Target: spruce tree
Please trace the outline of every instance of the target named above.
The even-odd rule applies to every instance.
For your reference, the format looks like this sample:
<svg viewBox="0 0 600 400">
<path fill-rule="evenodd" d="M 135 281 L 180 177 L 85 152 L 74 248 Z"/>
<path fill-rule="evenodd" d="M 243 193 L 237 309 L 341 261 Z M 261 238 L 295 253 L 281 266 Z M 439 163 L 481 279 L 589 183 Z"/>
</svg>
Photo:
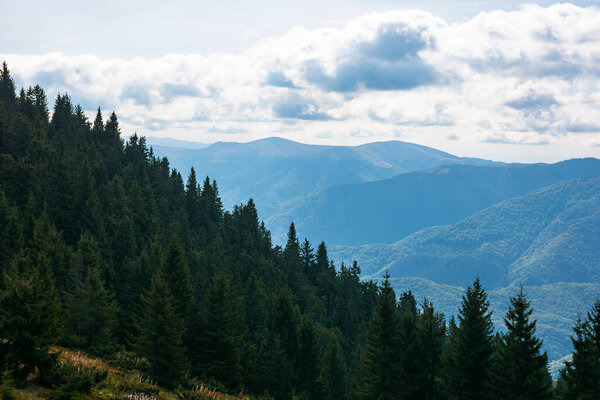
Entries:
<svg viewBox="0 0 600 400">
<path fill-rule="evenodd" d="M 0 229 L 0 270 L 5 269 L 14 255 L 23 247 L 23 228 L 20 216 L 17 207 L 12 204 L 2 191 L 0 193 L 0 225 L 3 229 Z"/>
<path fill-rule="evenodd" d="M 297 364 L 299 393 L 300 392 L 303 399 L 315 400 L 323 398 L 325 390 L 321 378 L 321 359 L 319 346 L 317 342 L 317 334 L 313 323 L 311 319 L 308 315 L 304 315 L 300 326 L 299 335 L 299 348 Z"/>
<path fill-rule="evenodd" d="M 167 283 L 160 270 L 153 276 L 150 289 L 144 293 L 141 299 L 142 307 L 142 312 L 137 322 L 137 326 L 139 333 L 136 343 L 136 350 L 139 354 L 147 359 L 150 365 L 150 376 L 160 384 L 169 387 L 175 387 L 180 384 L 188 368 L 186 353 L 182 338 L 182 333 L 184 329 L 184 322 L 175 314 L 174 301 Z"/>
<path fill-rule="evenodd" d="M 113 333 L 116 327 L 118 307 L 113 294 L 107 290 L 100 274 L 100 262 L 96 242 L 90 236 L 83 236 L 78 245 L 79 249 L 78 260 L 78 269 L 82 270 L 83 274 L 82 280 L 76 284 L 74 295 L 71 297 L 68 312 L 73 335 L 75 340 L 75 344 L 98 355 L 105 355 L 114 349 L 115 343 Z"/>
<path fill-rule="evenodd" d="M 327 339 L 324 357 L 324 365 L 322 374 L 322 378 L 324 389 L 324 399 L 329 400 L 344 400 L 349 398 L 348 393 L 348 373 L 342 348 L 340 344 L 339 331 L 329 332 Z"/>
<path fill-rule="evenodd" d="M 489 370 L 492 353 L 493 327 L 486 291 L 482 288 L 478 277 L 472 286 L 468 287 L 465 293 L 462 297 L 462 301 L 458 316 L 459 326 L 450 328 L 451 337 L 450 338 L 448 355 L 445 359 L 445 388 L 449 399 L 479 400 L 480 399 L 489 398 Z"/>
<path fill-rule="evenodd" d="M 365 400 L 394 400 L 399 398 L 399 391 L 400 361 L 401 355 L 398 341 L 399 323 L 395 293 L 390 284 L 389 273 L 386 272 L 383 284 L 380 288 L 376 306 L 370 321 L 368 331 L 366 335 L 366 345 L 361 357 L 361 364 L 360 375 L 356 389 L 356 397 Z"/>
<path fill-rule="evenodd" d="M 571 338 L 574 351 L 570 361 L 565 362 L 565 367 L 560 374 L 559 385 L 557 389 L 557 397 L 562 400 L 588 400 L 600 398 L 600 300 L 597 300 L 594 305 L 591 311 L 587 313 L 586 319 L 578 318 L 573 328 L 574 334 Z"/>
<path fill-rule="evenodd" d="M 5 365 L 9 368 L 18 384 L 23 384 L 28 375 L 38 369 L 43 376 L 53 367 L 53 358 L 48 351 L 50 346 L 56 343 L 60 330 L 59 322 L 60 304 L 48 259 L 41 254 L 34 260 L 30 257 L 17 257 L 3 274 L 0 296 L 0 335 L 3 339 L 0 343 L 0 352 L 3 356 Z"/>
<path fill-rule="evenodd" d="M 417 400 L 441 399 L 442 393 L 439 382 L 441 366 L 442 349 L 445 337 L 445 323 L 443 314 L 436 312 L 433 304 L 425 299 L 421 306 L 421 312 L 417 318 L 417 328 L 416 359 L 413 365 L 415 369 L 412 384 L 415 387 L 412 392 L 412 398 Z"/>
<path fill-rule="evenodd" d="M 188 319 L 193 296 L 192 289 L 191 278 L 186 256 L 185 250 L 177 234 L 172 234 L 169 244 L 165 252 L 163 267 L 163 274 L 168 284 L 174 299 L 174 307 L 178 317 L 184 320 Z"/>
<path fill-rule="evenodd" d="M 6 62 L 4 61 L 2 65 L 2 69 L 0 71 L 0 100 L 4 103 L 7 110 L 9 114 L 16 111 L 17 103 L 15 86 L 14 81 L 11 75 Z"/>
<path fill-rule="evenodd" d="M 231 276 L 222 272 L 217 272 L 213 278 L 212 283 L 208 291 L 206 301 L 206 312 L 204 318 L 204 331 L 194 333 L 202 337 L 201 344 L 203 353 L 203 357 L 201 369 L 205 377 L 215 379 L 234 392 L 239 390 L 242 385 L 241 372 L 241 347 L 244 333 L 242 324 L 243 318 L 240 299 L 236 294 L 232 283 Z"/>
<path fill-rule="evenodd" d="M 547 354 L 541 352 L 542 341 L 535 336 L 536 328 L 536 321 L 531 319 L 533 311 L 521 287 L 520 292 L 514 297 L 510 297 L 510 305 L 504 320 L 507 330 L 505 334 L 501 335 L 497 353 L 494 358 L 491 377 L 491 398 L 501 400 L 545 400 L 550 399 L 552 394 L 551 385 L 551 378 L 547 370 Z"/>
</svg>

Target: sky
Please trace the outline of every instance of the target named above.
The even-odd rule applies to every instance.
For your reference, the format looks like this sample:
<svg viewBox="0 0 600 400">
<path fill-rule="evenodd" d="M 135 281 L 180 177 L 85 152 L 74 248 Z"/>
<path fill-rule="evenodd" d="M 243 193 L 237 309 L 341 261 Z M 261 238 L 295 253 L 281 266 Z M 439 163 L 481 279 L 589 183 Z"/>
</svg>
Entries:
<svg viewBox="0 0 600 400">
<path fill-rule="evenodd" d="M 588 156 L 600 157 L 600 2 L 594 1 L 520 3 L 515 1 L 426 0 L 417 2 L 398 0 L 332 0 L 288 2 L 270 0 L 242 1 L 63 1 L 28 1 L 0 0 L 0 59 L 6 60 L 18 85 L 43 85 L 50 97 L 66 92 L 93 118 L 99 105 L 106 116 L 115 109 L 124 135 L 135 133 L 153 137 L 169 137 L 208 143 L 219 141 L 247 141 L 274 136 L 315 144 L 355 145 L 375 141 L 398 140 L 422 144 L 460 155 L 505 161 L 538 162 Z"/>
</svg>

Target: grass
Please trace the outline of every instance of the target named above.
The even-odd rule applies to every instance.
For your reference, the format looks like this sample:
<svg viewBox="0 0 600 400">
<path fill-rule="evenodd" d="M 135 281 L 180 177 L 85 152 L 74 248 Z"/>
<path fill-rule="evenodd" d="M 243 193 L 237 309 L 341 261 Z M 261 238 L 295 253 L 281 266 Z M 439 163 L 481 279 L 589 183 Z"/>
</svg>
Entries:
<svg viewBox="0 0 600 400">
<path fill-rule="evenodd" d="M 221 393 L 200 382 L 194 381 L 188 389 L 179 388 L 173 391 L 166 390 L 160 387 L 138 370 L 126 368 L 117 364 L 136 365 L 145 365 L 143 360 L 128 360 L 127 364 L 122 362 L 118 359 L 114 363 L 95 358 L 81 352 L 58 348 L 54 348 L 50 351 L 58 353 L 58 369 L 68 374 L 87 377 L 93 384 L 88 394 L 78 394 L 71 398 L 85 400 L 107 399 L 124 400 L 251 400 L 243 395 L 233 396 Z M 22 400 L 61 399 L 68 397 L 57 395 L 61 390 L 52 390 L 35 384 L 35 377 L 31 377 L 26 387 L 15 391 L 15 399 Z"/>
</svg>

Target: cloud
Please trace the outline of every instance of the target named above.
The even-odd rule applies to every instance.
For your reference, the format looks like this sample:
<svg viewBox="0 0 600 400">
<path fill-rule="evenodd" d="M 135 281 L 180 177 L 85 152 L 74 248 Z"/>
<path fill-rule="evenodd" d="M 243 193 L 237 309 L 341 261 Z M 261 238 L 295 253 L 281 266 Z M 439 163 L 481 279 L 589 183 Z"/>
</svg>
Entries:
<svg viewBox="0 0 600 400">
<path fill-rule="evenodd" d="M 280 71 L 270 71 L 265 82 L 268 86 L 269 85 L 277 87 L 292 88 L 296 88 L 292 81 L 285 77 L 285 75 Z"/>
<path fill-rule="evenodd" d="M 551 95 L 539 94 L 531 93 L 524 97 L 509 101 L 504 104 L 507 106 L 519 110 L 546 109 L 552 106 L 557 104 L 555 98 Z"/>
<path fill-rule="evenodd" d="M 467 20 L 450 23 L 423 11 L 391 11 L 364 15 L 336 28 L 309 29 L 297 27 L 282 35 L 266 39 L 238 54 L 170 54 L 154 58 L 111 59 L 91 55 L 37 54 L 0 54 L 0 58 L 7 60 L 17 82 L 27 85 L 39 83 L 47 89 L 50 100 L 59 92 L 68 92 L 76 103 L 81 103 L 92 119 L 97 106 L 116 111 L 123 122 L 123 130 L 160 132 L 161 136 L 177 136 L 188 140 L 199 134 L 203 141 L 244 140 L 274 135 L 314 142 L 337 143 L 393 139 L 401 128 L 403 140 L 438 146 L 469 146 L 479 150 L 481 143 L 510 145 L 539 144 L 592 148 L 599 130 L 600 108 L 600 8 L 557 4 L 549 7 L 528 5 L 514 11 L 487 11 Z"/>
<path fill-rule="evenodd" d="M 550 144 L 549 140 L 541 138 L 531 140 L 531 139 L 516 138 L 512 138 L 505 134 L 501 133 L 499 134 L 494 134 L 484 137 L 481 141 L 482 143 L 499 144 L 507 144 L 530 145 L 546 145 Z"/>
<path fill-rule="evenodd" d="M 428 84 L 433 84 L 437 78 L 434 70 L 420 62 L 407 62 L 403 61 L 393 62 L 388 62 L 370 59 L 364 59 L 356 61 L 343 63 L 338 66 L 333 76 L 327 75 L 317 63 L 311 63 L 307 66 L 305 78 L 311 83 L 315 84 L 320 88 L 327 91 L 344 92 L 356 91 L 363 88 L 373 90 L 405 90 Z"/>
<path fill-rule="evenodd" d="M 319 111 L 318 106 L 304 98 L 296 95 L 291 95 L 277 101 L 273 106 L 273 113 L 277 118 L 296 119 L 304 120 L 323 121 L 330 119 L 330 117 L 325 113 Z"/>
<path fill-rule="evenodd" d="M 359 52 L 365 55 L 378 59 L 388 61 L 406 61 L 418 59 L 418 52 L 429 46 L 428 40 L 422 36 L 420 32 L 402 24 L 387 24 L 378 28 L 374 41 L 360 43 L 357 47 Z"/>
</svg>

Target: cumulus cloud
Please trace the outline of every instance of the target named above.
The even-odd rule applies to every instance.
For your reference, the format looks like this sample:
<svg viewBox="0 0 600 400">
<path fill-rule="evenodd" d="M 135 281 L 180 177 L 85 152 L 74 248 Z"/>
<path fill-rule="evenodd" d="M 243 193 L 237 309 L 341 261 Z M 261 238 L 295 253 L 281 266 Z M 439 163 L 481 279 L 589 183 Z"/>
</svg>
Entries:
<svg viewBox="0 0 600 400">
<path fill-rule="evenodd" d="M 268 38 L 239 54 L 168 54 L 160 58 L 107 59 L 89 55 L 69 56 L 57 53 L 35 55 L 3 54 L 19 83 L 25 85 L 39 83 L 48 89 L 50 95 L 67 92 L 91 114 L 97 106 L 117 110 L 125 129 L 206 142 L 220 140 L 247 140 L 276 135 L 309 142 L 339 143 L 389 139 L 402 135 L 403 139 L 450 149 L 481 144 L 560 146 L 570 143 L 593 148 L 599 132 L 600 110 L 600 8 L 558 4 L 548 7 L 527 5 L 516 11 L 486 11 L 464 22 L 449 23 L 428 13 L 416 10 L 373 13 L 356 19 L 339 28 L 307 29 L 298 27 L 281 36 Z"/>
</svg>

